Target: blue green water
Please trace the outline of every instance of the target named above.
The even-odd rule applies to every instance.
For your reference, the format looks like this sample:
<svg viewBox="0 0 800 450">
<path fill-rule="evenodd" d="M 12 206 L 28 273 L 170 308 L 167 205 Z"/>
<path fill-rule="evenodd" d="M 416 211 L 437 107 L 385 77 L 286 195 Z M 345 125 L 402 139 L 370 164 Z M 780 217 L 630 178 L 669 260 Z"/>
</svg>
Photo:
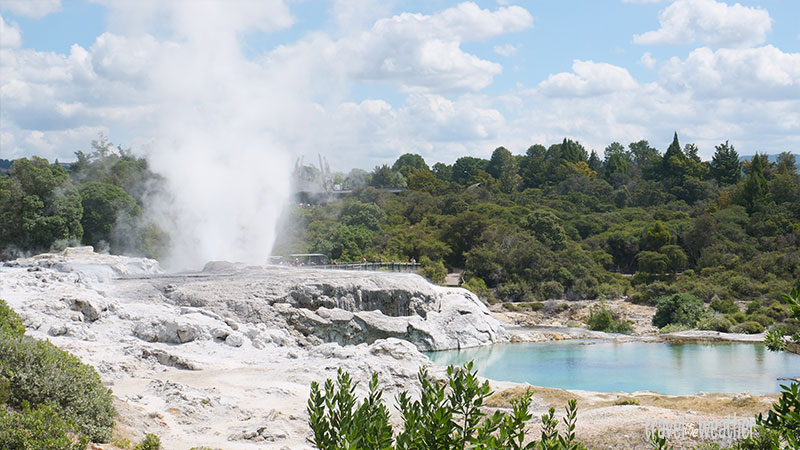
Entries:
<svg viewBox="0 0 800 450">
<path fill-rule="evenodd" d="M 761 344 L 689 344 L 673 345 L 664 343 L 589 341 L 584 340 L 535 343 L 501 344 L 479 348 L 428 353 L 430 360 L 442 365 L 460 365 L 472 359 L 480 376 L 500 381 L 526 382 L 536 386 L 608 392 L 648 390 L 671 395 L 683 395 L 701 392 L 731 393 L 748 392 L 752 394 L 776 393 L 780 391 L 778 377 L 800 377 L 800 354 L 770 352 Z"/>
</svg>

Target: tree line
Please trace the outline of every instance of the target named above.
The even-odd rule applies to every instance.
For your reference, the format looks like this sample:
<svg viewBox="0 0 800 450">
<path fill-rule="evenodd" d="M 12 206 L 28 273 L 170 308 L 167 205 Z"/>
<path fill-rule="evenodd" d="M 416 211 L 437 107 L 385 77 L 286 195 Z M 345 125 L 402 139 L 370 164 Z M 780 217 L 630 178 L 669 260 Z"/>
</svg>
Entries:
<svg viewBox="0 0 800 450">
<path fill-rule="evenodd" d="M 146 159 L 135 157 L 131 152 L 109 142 L 103 134 L 97 140 L 91 142 L 93 151 L 86 153 L 80 151 L 76 153 L 77 161 L 66 168 L 57 162 L 52 164 L 41 157 L 22 158 L 10 162 L 8 170 L 0 176 L 0 259 L 10 259 L 21 255 L 82 244 L 94 246 L 98 251 L 106 250 L 118 254 L 125 253 L 157 257 L 163 252 L 168 236 L 155 225 L 145 220 L 141 211 L 149 196 L 163 181 L 150 171 Z"/>
<path fill-rule="evenodd" d="M 464 269 L 466 285 L 487 297 L 522 302 L 562 298 L 575 299 L 628 296 L 635 301 L 651 301 L 668 294 L 688 293 L 708 302 L 715 299 L 776 301 L 796 283 L 800 272 L 800 181 L 794 154 L 780 153 L 774 162 L 761 153 L 743 162 L 730 142 L 719 143 L 711 160 L 702 161 L 694 144 L 680 145 L 677 133 L 663 154 L 644 140 L 628 144 L 610 143 L 601 156 L 569 138 L 551 146 L 535 145 L 519 156 L 500 146 L 488 159 L 465 156 L 451 164 L 437 163 L 430 167 L 419 154 L 403 154 L 391 165 L 378 166 L 370 173 L 356 168 L 348 174 L 333 174 L 334 182 L 356 190 L 342 201 L 325 205 L 296 207 L 289 213 L 295 226 L 283 228 L 275 253 L 321 252 L 341 261 L 359 261 L 362 256 L 402 261 L 412 258 Z M 400 195 L 381 191 L 381 187 L 407 187 Z"/>
</svg>

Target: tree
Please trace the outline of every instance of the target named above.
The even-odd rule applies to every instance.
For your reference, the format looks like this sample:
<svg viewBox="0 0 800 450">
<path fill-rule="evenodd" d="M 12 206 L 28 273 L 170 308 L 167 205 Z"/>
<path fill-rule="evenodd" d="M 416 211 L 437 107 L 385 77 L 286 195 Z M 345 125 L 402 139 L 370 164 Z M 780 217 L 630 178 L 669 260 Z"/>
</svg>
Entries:
<svg viewBox="0 0 800 450">
<path fill-rule="evenodd" d="M 559 250 L 564 248 L 567 237 L 562 226 L 560 224 L 560 219 L 552 213 L 548 211 L 535 211 L 527 217 L 527 228 L 532 231 L 537 239 L 551 249 L 555 250 Z"/>
<path fill-rule="evenodd" d="M 385 164 L 381 166 L 376 166 L 372 173 L 370 185 L 379 188 L 401 188 L 406 187 L 406 180 L 403 175 L 392 170 L 389 166 Z"/>
<path fill-rule="evenodd" d="M 546 179 L 545 166 L 547 155 L 547 150 L 543 145 L 537 144 L 527 148 L 525 159 L 525 164 L 521 171 L 522 180 L 525 187 L 537 187 L 544 183 Z"/>
<path fill-rule="evenodd" d="M 676 273 L 683 269 L 686 265 L 688 261 L 688 257 L 681 247 L 677 245 L 665 245 L 660 249 L 660 253 L 664 254 L 667 259 L 667 270 Z"/>
<path fill-rule="evenodd" d="M 437 162 L 432 169 L 433 174 L 435 175 L 437 179 L 448 182 L 453 181 L 453 166 L 449 165 L 439 162 Z"/>
<path fill-rule="evenodd" d="M 678 139 L 677 133 L 676 131 L 672 142 L 663 156 L 661 166 L 661 172 L 663 177 L 668 178 L 682 179 L 685 172 L 686 160 L 686 156 L 681 149 Z"/>
<path fill-rule="evenodd" d="M 364 203 L 357 200 L 349 200 L 344 203 L 341 211 L 340 220 L 343 224 L 354 226 L 362 226 L 371 231 L 376 231 L 386 220 L 386 213 L 380 207 L 373 203 Z"/>
<path fill-rule="evenodd" d="M 795 155 L 791 153 L 787 152 L 782 152 L 777 156 L 776 161 L 776 173 L 781 174 L 788 174 L 796 177 L 798 174 L 798 169 Z"/>
<path fill-rule="evenodd" d="M 671 241 L 671 234 L 664 224 L 660 221 L 656 221 L 652 226 L 646 228 L 643 237 L 642 248 L 649 250 L 656 251 L 662 247 L 669 244 Z"/>
<path fill-rule="evenodd" d="M 637 168 L 638 174 L 646 178 L 651 178 L 655 175 L 657 175 L 657 168 L 660 166 L 662 158 L 657 149 L 650 146 L 648 140 L 639 140 L 641 141 L 629 143 L 630 155 Z"/>
<path fill-rule="evenodd" d="M 628 153 L 621 144 L 615 142 L 605 148 L 605 161 L 602 173 L 603 178 L 613 186 L 620 186 L 626 183 L 630 178 L 629 173 L 632 162 Z"/>
<path fill-rule="evenodd" d="M 565 137 L 560 147 L 561 156 L 565 161 L 575 163 L 582 161 L 585 162 L 588 158 L 588 154 L 584 147 L 579 143 L 566 138 Z"/>
<path fill-rule="evenodd" d="M 74 188 L 65 169 L 61 166 L 49 164 L 47 160 L 38 157 L 15 159 L 9 172 L 9 180 L 0 184 L 0 202 L 7 203 L 11 211 L 16 211 L 19 216 L 13 217 L 3 213 L 0 228 L 10 230 L 9 237 L 4 239 L 24 250 L 47 250 L 56 240 L 79 241 L 84 233 L 80 221 L 83 211 L 79 195 Z"/>
<path fill-rule="evenodd" d="M 740 203 L 746 208 L 748 213 L 752 213 L 763 207 L 768 193 L 768 185 L 765 174 L 765 168 L 768 164 L 767 155 L 761 155 L 757 153 L 752 159 L 746 181 L 742 187 L 740 198 Z"/>
<path fill-rule="evenodd" d="M 727 140 L 725 143 L 715 146 L 716 151 L 712 158 L 710 165 L 710 174 L 712 178 L 716 180 L 720 186 L 735 184 L 741 179 L 741 165 L 738 154 L 735 150 L 733 145 L 729 145 Z"/>
<path fill-rule="evenodd" d="M 597 154 L 596 151 L 592 150 L 587 164 L 589 168 L 596 172 L 599 172 L 601 168 L 602 164 L 602 163 Z"/>
<path fill-rule="evenodd" d="M 417 154 L 407 153 L 402 155 L 396 160 L 391 169 L 395 172 L 400 173 L 405 177 L 408 178 L 409 174 L 415 171 L 430 171 L 429 167 L 422 157 Z"/>
<path fill-rule="evenodd" d="M 79 191 L 84 212 L 81 221 L 84 232 L 84 243 L 97 247 L 101 240 L 109 244 L 112 252 L 117 253 L 126 250 L 124 239 L 120 239 L 112 234 L 118 223 L 130 225 L 140 216 L 141 212 L 135 200 L 123 189 L 117 186 L 105 183 L 95 182 L 90 182 L 80 186 Z"/>
<path fill-rule="evenodd" d="M 639 271 L 650 274 L 662 274 L 666 272 L 669 266 L 669 260 L 667 256 L 659 252 L 649 251 L 642 251 L 636 255 L 637 262 Z"/>
<path fill-rule="evenodd" d="M 466 156 L 457 159 L 452 168 L 452 181 L 462 185 L 465 185 L 471 182 L 471 181 L 478 171 L 485 171 L 489 164 L 489 160 Z"/>
<path fill-rule="evenodd" d="M 705 313 L 705 308 L 702 301 L 690 294 L 676 294 L 659 297 L 657 300 L 657 307 L 656 312 L 652 319 L 652 325 L 662 328 L 670 324 L 677 324 L 692 327 L 696 325 L 698 321 Z"/>
<path fill-rule="evenodd" d="M 510 193 L 517 189 L 521 179 L 518 173 L 517 163 L 511 152 L 503 147 L 498 147 L 493 153 L 486 170 L 496 179 L 499 181 L 501 192 Z"/>
</svg>

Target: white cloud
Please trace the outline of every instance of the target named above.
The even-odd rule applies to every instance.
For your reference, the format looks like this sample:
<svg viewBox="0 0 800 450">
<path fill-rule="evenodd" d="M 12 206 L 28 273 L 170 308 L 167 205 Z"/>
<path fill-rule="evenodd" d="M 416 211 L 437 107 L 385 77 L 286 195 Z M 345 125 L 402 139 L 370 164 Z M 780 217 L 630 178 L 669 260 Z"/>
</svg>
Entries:
<svg viewBox="0 0 800 450">
<path fill-rule="evenodd" d="M 539 84 L 538 90 L 545 95 L 551 97 L 592 96 L 633 89 L 637 88 L 637 83 L 626 69 L 606 63 L 596 63 L 592 61 L 574 60 L 572 73 L 563 72 L 549 76 L 546 80 Z"/>
<path fill-rule="evenodd" d="M 431 93 L 477 91 L 489 85 L 495 76 L 502 72 L 502 66 L 498 63 L 482 59 L 463 50 L 460 45 L 465 42 L 481 41 L 501 34 L 519 31 L 531 26 L 533 18 L 525 9 L 515 6 L 499 8 L 494 11 L 480 8 L 473 3 L 462 3 L 455 7 L 430 15 L 405 13 L 379 20 L 367 30 L 353 31 L 337 39 L 322 33 L 313 33 L 296 43 L 279 47 L 268 55 L 269 62 L 278 66 L 299 66 L 310 72 L 323 72 L 357 80 L 386 83 L 406 92 L 427 92 Z"/>
<path fill-rule="evenodd" d="M 649 52 L 645 52 L 642 56 L 638 62 L 640 64 L 644 66 L 649 69 L 653 69 L 658 61 L 652 56 L 653 55 Z"/>
<path fill-rule="evenodd" d="M 0 10 L 7 10 L 17 15 L 34 19 L 38 19 L 48 14 L 61 10 L 61 0 L 0 0 Z"/>
<path fill-rule="evenodd" d="M 771 99 L 776 100 L 792 98 L 800 98 L 800 53 L 785 53 L 769 44 L 763 47 L 748 49 L 721 49 L 714 51 L 707 48 L 699 48 L 691 52 L 685 60 L 673 58 L 666 62 L 659 73 L 660 84 L 671 92 L 690 91 L 696 97 Z"/>
<path fill-rule="evenodd" d="M 492 48 L 494 52 L 503 56 L 508 57 L 515 55 L 521 47 L 521 43 L 520 45 L 515 45 L 508 43 L 504 45 L 496 45 Z"/>
<path fill-rule="evenodd" d="M 14 23 L 6 23 L 3 17 L 0 15 L 0 48 L 19 48 L 22 44 L 22 36 L 18 25 Z"/>
<path fill-rule="evenodd" d="M 355 77 L 367 80 L 378 80 L 396 83 L 404 90 L 415 91 L 479 90 L 491 83 L 493 77 L 502 72 L 502 66 L 465 52 L 460 47 L 461 43 L 485 40 L 498 35 L 522 30 L 531 26 L 534 19 L 526 10 L 518 6 L 502 7 L 494 11 L 482 9 L 473 3 L 461 3 L 455 7 L 430 15 L 404 13 L 390 18 L 377 21 L 371 29 L 355 37 L 346 38 L 336 43 L 338 61 L 347 61 L 350 73 Z"/>
<path fill-rule="evenodd" d="M 660 13 L 659 20 L 661 26 L 659 30 L 646 32 L 640 35 L 634 35 L 634 42 L 638 44 L 668 44 L 675 45 L 702 42 L 715 47 L 746 47 L 760 44 L 765 41 L 767 32 L 771 30 L 772 20 L 765 9 L 746 7 L 737 3 L 731 6 L 714 0 L 677 0 Z"/>
</svg>

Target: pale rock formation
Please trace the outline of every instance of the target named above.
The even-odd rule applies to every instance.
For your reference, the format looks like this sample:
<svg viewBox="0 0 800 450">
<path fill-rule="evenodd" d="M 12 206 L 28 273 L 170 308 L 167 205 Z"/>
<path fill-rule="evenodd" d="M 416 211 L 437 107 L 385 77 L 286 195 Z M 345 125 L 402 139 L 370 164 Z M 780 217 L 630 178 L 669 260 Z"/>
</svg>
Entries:
<svg viewBox="0 0 800 450">
<path fill-rule="evenodd" d="M 432 364 L 420 351 L 484 345 L 507 339 L 505 331 L 478 299 L 465 290 L 440 288 L 415 275 L 248 266 L 220 262 L 210 263 L 202 273 L 163 274 L 153 260 L 98 254 L 85 247 L 6 262 L 0 266 L 0 297 L 22 316 L 28 335 L 48 340 L 94 366 L 115 395 L 119 425 L 140 434 L 131 440 L 141 439 L 143 432 L 158 433 L 166 448 L 181 450 L 197 446 L 231 449 L 306 449 L 309 431 L 305 409 L 310 383 L 334 377 L 338 369 L 346 370 L 359 382 L 358 393 L 364 393 L 371 373 L 377 373 L 389 403 L 400 389 L 415 391 L 418 368 Z M 434 374 L 442 371 L 431 366 Z"/>
</svg>

